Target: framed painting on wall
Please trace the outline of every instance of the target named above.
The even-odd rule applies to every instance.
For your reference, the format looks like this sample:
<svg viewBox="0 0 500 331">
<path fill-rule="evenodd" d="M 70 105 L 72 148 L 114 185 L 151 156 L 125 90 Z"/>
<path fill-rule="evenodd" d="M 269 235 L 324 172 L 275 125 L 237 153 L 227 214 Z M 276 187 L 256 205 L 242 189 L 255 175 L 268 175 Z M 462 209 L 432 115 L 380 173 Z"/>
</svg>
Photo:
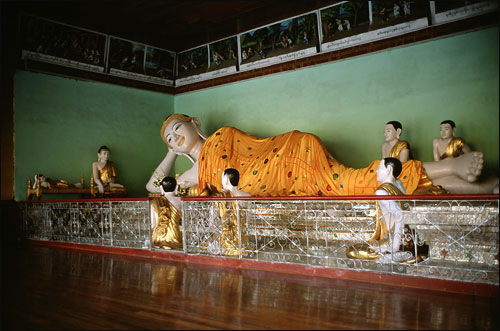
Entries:
<svg viewBox="0 0 500 331">
<path fill-rule="evenodd" d="M 145 50 L 145 54 L 144 71 L 148 81 L 156 83 L 163 84 L 169 86 L 173 86 L 174 77 L 174 73 L 175 53 L 170 51 L 156 48 L 150 46 L 146 46 Z"/>
<path fill-rule="evenodd" d="M 498 9 L 498 1 L 481 1 L 473 0 L 471 1 L 430 1 L 430 5 L 432 24 L 440 24 L 459 20 L 494 11 Z"/>
<path fill-rule="evenodd" d="M 239 36 L 240 44 L 240 70 L 249 70 L 288 61 L 297 59 L 317 53 L 318 38 L 317 27 L 317 12 L 313 12 L 304 15 L 292 18 L 244 33 Z"/>
<path fill-rule="evenodd" d="M 352 46 L 363 42 L 363 39 L 358 36 L 370 30 L 370 22 L 369 3 L 364 1 L 344 1 L 334 5 L 320 10 L 322 34 L 321 51 L 331 51 Z"/>
<path fill-rule="evenodd" d="M 185 84 L 194 83 L 208 78 L 204 75 L 208 70 L 209 63 L 208 54 L 208 45 L 204 45 L 199 47 L 182 52 L 178 53 L 177 64 L 177 77 L 175 83 L 176 86 L 185 85 Z"/>
<path fill-rule="evenodd" d="M 106 35 L 88 30 L 59 23 L 29 15 L 24 14 L 20 16 L 21 56 L 22 59 L 29 59 L 86 70 L 90 71 L 103 72 L 105 67 Z"/>
<path fill-rule="evenodd" d="M 145 57 L 145 45 L 131 41 L 115 37 L 110 37 L 109 66 L 109 73 L 118 76 L 133 79 L 143 80 L 145 75 L 144 65 Z"/>
<path fill-rule="evenodd" d="M 210 78 L 214 78 L 228 74 L 235 73 L 237 69 L 238 60 L 237 53 L 237 38 L 238 37 L 235 36 L 225 39 L 209 44 L 209 66 L 208 70 Z"/>
<path fill-rule="evenodd" d="M 385 39 L 426 28 L 429 24 L 427 16 L 429 9 L 428 1 L 404 1 L 378 0 L 376 1 L 370 1 L 371 10 L 371 19 L 370 32 L 372 40 Z"/>
</svg>

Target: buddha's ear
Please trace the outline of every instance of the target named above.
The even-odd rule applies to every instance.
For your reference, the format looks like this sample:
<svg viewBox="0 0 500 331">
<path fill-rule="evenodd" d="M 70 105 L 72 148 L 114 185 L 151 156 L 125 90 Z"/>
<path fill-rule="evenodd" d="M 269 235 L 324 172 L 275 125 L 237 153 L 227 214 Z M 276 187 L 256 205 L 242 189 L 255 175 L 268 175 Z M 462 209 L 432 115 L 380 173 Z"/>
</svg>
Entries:
<svg viewBox="0 0 500 331">
<path fill-rule="evenodd" d="M 456 128 L 455 126 L 452 130 L 453 136 L 457 135 L 456 134 Z"/>
<path fill-rule="evenodd" d="M 391 162 L 390 164 L 389 164 L 385 167 L 388 167 L 386 168 L 390 170 L 390 175 L 394 177 L 393 166 Z"/>
<path fill-rule="evenodd" d="M 399 128 L 396 130 L 397 136 L 398 140 L 402 132 L 402 130 L 403 129 Z"/>
</svg>

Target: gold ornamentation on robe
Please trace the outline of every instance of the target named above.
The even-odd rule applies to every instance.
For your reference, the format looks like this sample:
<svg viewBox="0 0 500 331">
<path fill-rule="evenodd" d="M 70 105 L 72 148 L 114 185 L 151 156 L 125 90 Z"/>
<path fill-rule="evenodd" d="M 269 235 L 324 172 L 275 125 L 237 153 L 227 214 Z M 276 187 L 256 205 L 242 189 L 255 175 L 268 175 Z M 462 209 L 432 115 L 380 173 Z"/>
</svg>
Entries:
<svg viewBox="0 0 500 331">
<path fill-rule="evenodd" d="M 209 185 L 219 191 L 223 188 L 220 179 L 223 171 L 228 168 L 236 168 L 240 174 L 239 188 L 255 196 L 327 196 L 350 195 L 373 195 L 379 184 L 376 179 L 376 171 L 380 161 L 374 161 L 367 168 L 355 169 L 344 166 L 330 155 L 317 136 L 299 131 L 293 131 L 269 138 L 258 138 L 231 127 L 223 127 L 210 136 L 204 143 L 199 156 L 199 187 L 204 188 Z M 418 189 L 424 189 L 433 187 L 432 183 L 426 174 L 421 162 L 416 160 L 410 160 L 403 163 L 403 168 L 400 179 L 409 195 Z"/>
<path fill-rule="evenodd" d="M 220 217 L 222 221 L 222 228 L 221 235 L 218 240 L 225 249 L 224 255 L 231 256 L 239 255 L 240 239 L 238 229 L 239 228 L 241 232 L 241 249 L 243 255 L 244 253 L 244 249 L 243 245 L 247 240 L 246 234 L 243 230 L 247 224 L 240 211 L 239 223 L 240 223 L 238 227 L 238 214 L 237 201 L 215 201 L 214 206 L 219 212 Z M 219 197 L 233 197 L 230 191 L 225 190 L 219 193 L 215 193 L 214 196 Z"/>
<path fill-rule="evenodd" d="M 123 187 L 110 187 L 110 181 L 116 177 L 116 172 L 114 163 L 110 161 L 107 161 L 105 165 L 102 169 L 98 169 L 98 172 L 99 178 L 103 184 L 105 192 L 110 192 L 116 194 L 126 194 L 126 189 Z"/>
<path fill-rule="evenodd" d="M 464 154 L 463 150 L 462 150 L 465 144 L 465 140 L 462 138 L 451 138 L 450 142 L 448 144 L 444 154 L 443 153 L 440 157 L 441 160 L 448 158 L 454 158 Z"/>
<path fill-rule="evenodd" d="M 390 152 L 389 157 L 391 157 L 399 159 L 399 156 L 402 150 L 406 149 L 410 150 L 410 147 L 408 142 L 402 140 L 397 142 L 396 143 L 392 148 Z"/>
<path fill-rule="evenodd" d="M 181 222 L 181 211 L 177 210 L 165 197 L 161 196 L 153 196 L 151 203 L 152 208 L 158 222 L 153 230 L 151 241 L 153 248 L 172 249 L 178 249 L 182 248 L 182 232 L 180 228 Z M 210 191 L 206 190 L 200 193 L 197 186 L 189 187 L 189 196 L 208 196 Z"/>
<path fill-rule="evenodd" d="M 173 249 L 178 249 L 182 248 L 182 233 L 180 229 L 181 219 L 181 212 L 177 209 L 164 197 L 158 197 L 151 200 L 151 204 L 153 208 L 153 212 L 157 215 L 158 222 L 153 230 L 152 237 L 152 248 Z"/>
</svg>

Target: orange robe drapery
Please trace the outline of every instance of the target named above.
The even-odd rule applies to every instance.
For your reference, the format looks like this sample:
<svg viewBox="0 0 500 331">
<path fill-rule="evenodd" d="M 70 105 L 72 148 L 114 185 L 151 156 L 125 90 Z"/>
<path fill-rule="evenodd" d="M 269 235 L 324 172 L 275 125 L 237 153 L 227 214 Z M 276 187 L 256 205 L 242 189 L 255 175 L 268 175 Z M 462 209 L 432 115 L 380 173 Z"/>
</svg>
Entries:
<svg viewBox="0 0 500 331">
<path fill-rule="evenodd" d="M 379 184 L 376 179 L 376 170 L 380 161 L 373 161 L 367 168 L 355 169 L 344 166 L 331 156 L 321 142 L 315 135 L 298 131 L 293 131 L 267 138 L 258 138 L 231 127 L 223 127 L 214 133 L 205 141 L 199 156 L 199 188 L 204 189 L 209 185 L 220 191 L 222 190 L 221 181 L 222 172 L 228 168 L 236 168 L 240 174 L 239 189 L 247 192 L 254 196 L 326 196 L 349 195 L 373 195 Z M 427 177 L 420 161 L 411 160 L 404 163 L 403 171 L 399 177 L 403 183 L 407 194 L 412 194 L 415 190 L 431 187 L 432 183 Z"/>
</svg>

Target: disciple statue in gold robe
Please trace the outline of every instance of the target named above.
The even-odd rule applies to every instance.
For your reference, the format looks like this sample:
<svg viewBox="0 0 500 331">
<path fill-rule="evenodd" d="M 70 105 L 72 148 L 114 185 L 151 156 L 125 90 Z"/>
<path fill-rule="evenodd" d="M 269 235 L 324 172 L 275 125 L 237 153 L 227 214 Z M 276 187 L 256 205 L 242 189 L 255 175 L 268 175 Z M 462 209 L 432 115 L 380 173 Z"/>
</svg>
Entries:
<svg viewBox="0 0 500 331">
<path fill-rule="evenodd" d="M 208 137 L 202 135 L 198 120 L 182 114 L 172 114 L 164 122 L 161 129 L 161 137 L 170 149 L 153 174 L 146 187 L 151 193 L 160 191 L 154 184 L 158 177 L 168 175 L 173 167 L 177 155 L 185 155 L 193 162 L 193 166 L 178 177 L 178 181 L 188 186 L 198 185 L 199 190 L 210 188 L 220 192 L 222 188 L 220 179 L 224 169 L 233 168 L 239 171 L 241 178 L 238 188 L 255 196 L 327 196 L 350 195 L 372 195 L 378 186 L 376 178 L 376 171 L 380 161 L 374 161 L 368 167 L 360 169 L 349 168 L 338 161 L 326 150 L 319 138 L 312 134 L 294 131 L 267 138 L 257 138 L 230 126 L 221 128 Z M 457 158 L 444 160 L 437 162 L 422 162 L 415 160 L 408 160 L 400 176 L 407 193 L 422 192 L 433 187 L 433 181 L 449 176 L 457 176 L 464 179 L 462 185 L 465 189 L 475 184 L 470 182 L 475 180 L 472 175 L 478 176 L 482 170 L 483 153 L 468 153 Z M 446 183 L 438 183 L 442 186 L 446 189 Z"/>
<path fill-rule="evenodd" d="M 463 138 L 455 137 L 456 133 L 456 126 L 453 120 L 446 120 L 440 123 L 440 132 L 441 138 L 437 138 L 433 140 L 433 156 L 435 161 L 439 163 L 447 160 L 457 158 L 465 154 L 476 153 L 479 152 L 472 152 L 471 150 Z M 466 178 L 462 178 L 455 176 L 450 176 L 440 179 L 437 184 L 446 182 L 447 188 L 450 192 L 456 194 L 479 193 L 498 193 L 499 178 L 495 176 L 492 176 L 484 180 L 479 181 L 472 186 L 465 184 L 465 181 L 471 182 L 476 180 L 480 173 L 476 170 L 467 174 Z"/>
<path fill-rule="evenodd" d="M 391 157 L 399 159 L 401 162 L 405 162 L 411 159 L 411 154 L 409 142 L 399 139 L 402 132 L 402 126 L 400 122 L 396 121 L 391 121 L 387 122 L 384 128 L 384 135 L 386 142 L 382 146 L 382 158 Z"/>
<path fill-rule="evenodd" d="M 174 177 L 164 177 L 161 183 L 162 196 L 151 199 L 152 211 L 154 214 L 156 222 L 152 234 L 152 248 L 171 249 L 182 249 L 182 233 L 180 228 L 181 220 L 181 198 L 176 196 L 177 188 L 177 183 Z"/>
<path fill-rule="evenodd" d="M 440 132 L 441 138 L 437 138 L 433 140 L 433 152 L 434 160 L 437 161 L 442 160 L 448 158 L 454 158 L 466 153 L 470 153 L 471 151 L 469 147 L 463 138 L 455 137 L 456 133 L 456 127 L 455 123 L 451 120 L 446 120 L 440 123 Z"/>
<path fill-rule="evenodd" d="M 118 196 L 126 195 L 126 190 L 122 184 L 115 183 L 116 171 L 114 163 L 109 160 L 110 153 L 110 149 L 106 146 L 101 146 L 98 152 L 98 161 L 92 163 L 92 174 L 94 182 L 97 187 L 99 194 L 114 195 L 120 195 Z"/>
</svg>

